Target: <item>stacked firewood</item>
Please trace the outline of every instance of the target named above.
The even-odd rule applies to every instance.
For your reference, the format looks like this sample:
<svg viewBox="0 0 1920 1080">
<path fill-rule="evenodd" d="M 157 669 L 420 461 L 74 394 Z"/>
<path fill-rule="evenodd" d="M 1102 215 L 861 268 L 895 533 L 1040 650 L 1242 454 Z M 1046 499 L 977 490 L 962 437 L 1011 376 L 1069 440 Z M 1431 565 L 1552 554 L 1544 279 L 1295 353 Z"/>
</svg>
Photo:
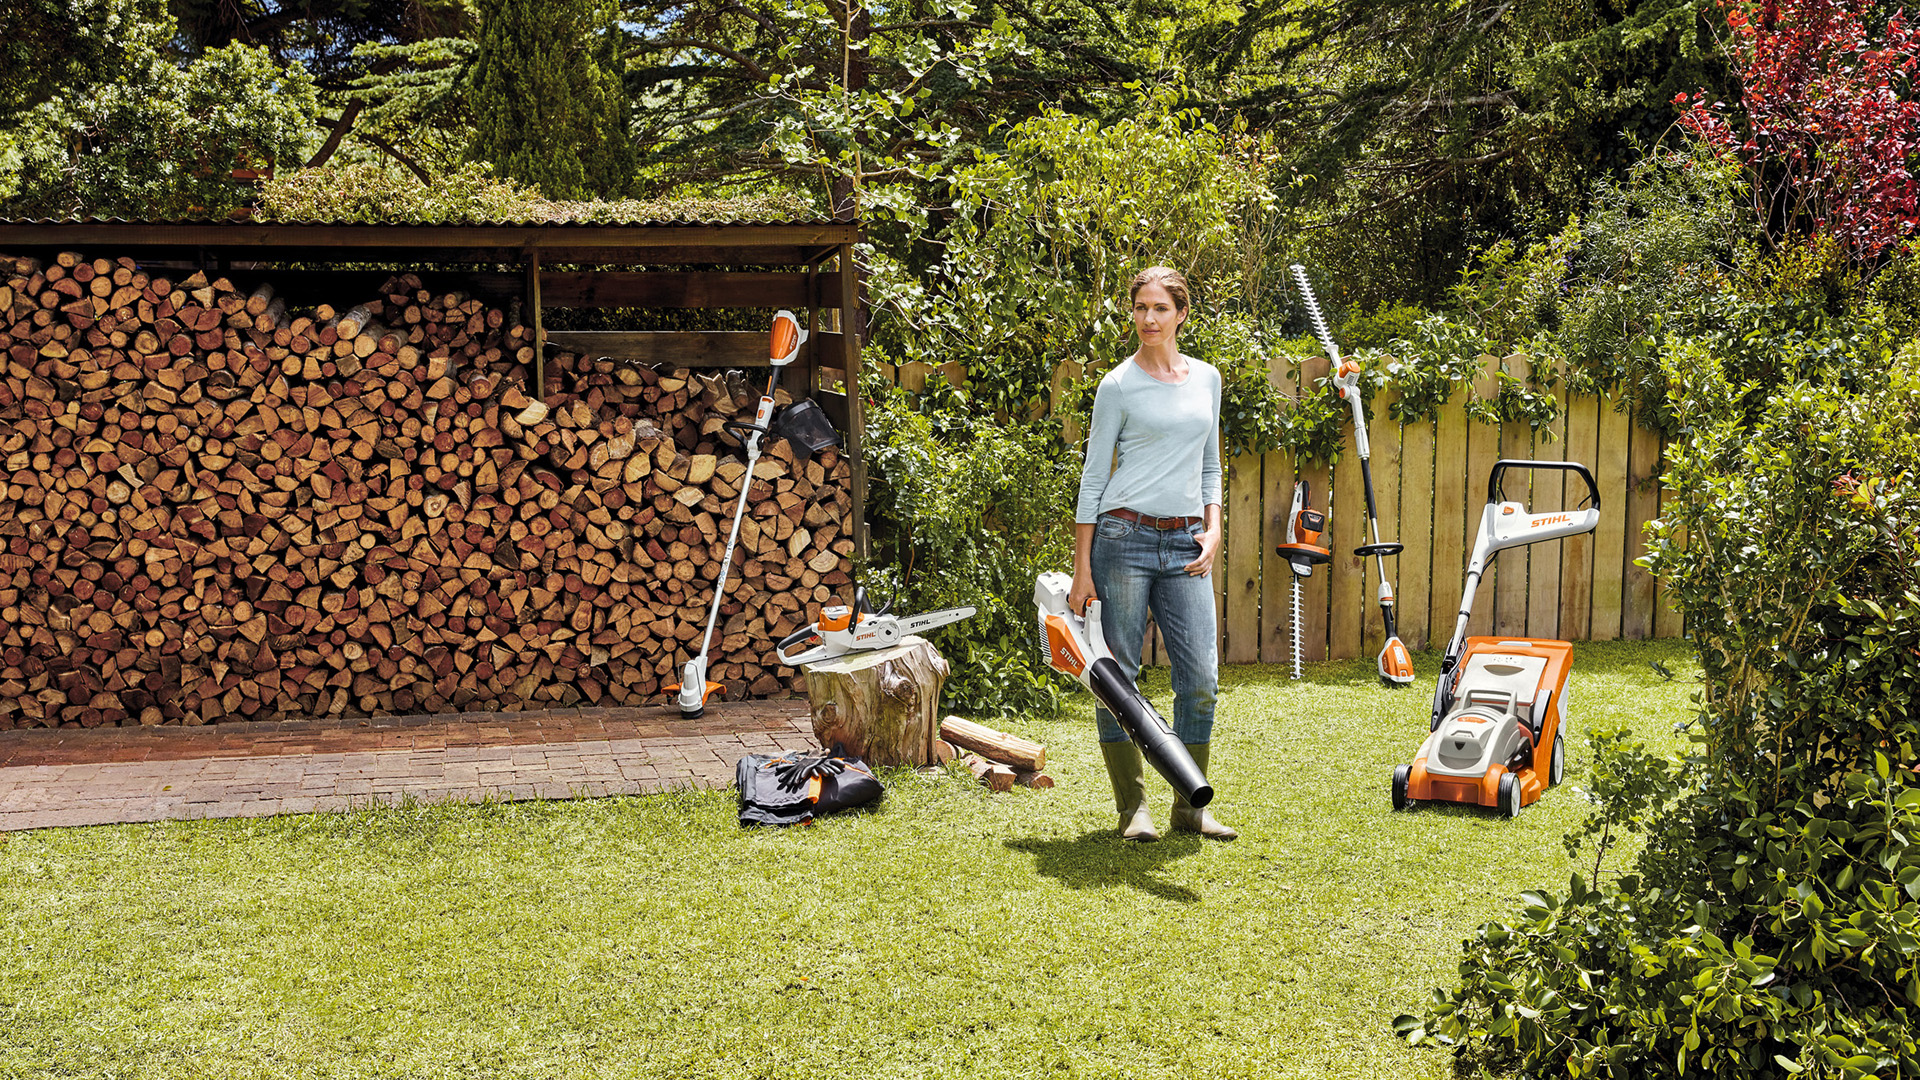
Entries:
<svg viewBox="0 0 1920 1080">
<path fill-rule="evenodd" d="M 160 723 L 451 711 L 496 711 L 655 701 L 699 642 L 740 484 L 750 483 L 748 510 L 708 675 L 734 697 L 787 695 L 799 677 L 773 660 L 773 642 L 810 621 L 850 580 L 848 465 L 831 451 L 807 462 L 775 440 L 747 479 L 743 452 L 719 424 L 745 406 L 724 378 L 555 357 L 562 370 L 586 368 L 623 388 L 618 403 L 578 390 L 537 401 L 524 386 L 534 356 L 530 332 L 482 301 L 399 274 L 364 303 L 297 310 L 267 284 L 245 290 L 201 272 L 173 280 L 131 262 L 63 254 L 50 265 L 0 256 L 0 727 Z"/>
<path fill-rule="evenodd" d="M 942 763 L 954 761 L 967 768 L 980 784 L 996 792 L 1009 790 L 1016 784 L 1033 788 L 1052 788 L 1055 781 L 1045 773 L 1046 753 L 1044 745 L 950 714 L 942 720 L 934 756 Z"/>
</svg>

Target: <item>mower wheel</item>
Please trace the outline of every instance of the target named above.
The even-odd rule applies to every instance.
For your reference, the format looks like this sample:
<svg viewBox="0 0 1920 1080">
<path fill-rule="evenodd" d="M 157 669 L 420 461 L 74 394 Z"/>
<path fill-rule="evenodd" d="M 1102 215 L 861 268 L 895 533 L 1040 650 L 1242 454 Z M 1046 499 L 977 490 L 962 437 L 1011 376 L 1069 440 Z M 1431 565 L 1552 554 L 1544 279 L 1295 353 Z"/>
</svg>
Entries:
<svg viewBox="0 0 1920 1080">
<path fill-rule="evenodd" d="M 1395 811 L 1405 810 L 1409 806 L 1408 788 L 1410 765 L 1400 765 L 1395 768 L 1392 777 L 1392 806 Z"/>
<path fill-rule="evenodd" d="M 1556 786 L 1561 783 L 1564 773 L 1564 732 L 1557 732 L 1553 747 L 1549 775 L 1549 786 Z"/>
<path fill-rule="evenodd" d="M 1499 805 L 1503 815 L 1509 819 L 1517 817 L 1521 809 L 1521 789 L 1514 774 L 1506 773 L 1500 778 L 1498 790 Z"/>
</svg>

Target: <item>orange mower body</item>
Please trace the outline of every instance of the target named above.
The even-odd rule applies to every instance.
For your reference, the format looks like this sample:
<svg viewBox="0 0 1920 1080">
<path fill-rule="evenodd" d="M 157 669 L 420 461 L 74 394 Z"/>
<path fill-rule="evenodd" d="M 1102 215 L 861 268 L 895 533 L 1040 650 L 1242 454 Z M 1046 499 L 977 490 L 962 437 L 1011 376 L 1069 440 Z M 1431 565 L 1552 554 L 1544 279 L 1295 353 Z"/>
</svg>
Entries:
<svg viewBox="0 0 1920 1080">
<path fill-rule="evenodd" d="M 1446 690 L 1449 706 L 1412 763 L 1395 771 L 1394 798 L 1397 808 L 1411 801 L 1442 801 L 1496 808 L 1510 815 L 1533 803 L 1563 776 L 1565 727 L 1572 645 L 1564 640 L 1470 637 Z"/>
</svg>

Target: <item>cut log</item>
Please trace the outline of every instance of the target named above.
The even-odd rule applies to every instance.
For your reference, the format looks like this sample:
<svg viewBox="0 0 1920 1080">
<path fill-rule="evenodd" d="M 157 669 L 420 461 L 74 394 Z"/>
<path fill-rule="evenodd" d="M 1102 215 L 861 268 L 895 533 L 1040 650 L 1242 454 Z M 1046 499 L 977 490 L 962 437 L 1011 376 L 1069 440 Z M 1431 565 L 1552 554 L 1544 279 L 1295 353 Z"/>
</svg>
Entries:
<svg viewBox="0 0 1920 1080">
<path fill-rule="evenodd" d="M 1045 746 L 953 715 L 949 715 L 942 720 L 939 732 L 940 737 L 958 747 L 973 751 L 991 760 L 1009 765 L 1018 770 L 1037 772 L 1045 769 Z"/>
<path fill-rule="evenodd" d="M 978 782 L 995 792 L 1003 792 L 1011 790 L 1016 780 L 1016 772 L 1003 764 L 987 760 L 975 754 L 968 753 L 958 760 L 970 770 Z"/>
<path fill-rule="evenodd" d="M 927 640 L 911 635 L 894 647 L 852 653 L 803 668 L 815 737 L 822 746 L 838 747 L 875 765 L 924 765 L 933 762 L 939 695 L 950 667 Z"/>
</svg>

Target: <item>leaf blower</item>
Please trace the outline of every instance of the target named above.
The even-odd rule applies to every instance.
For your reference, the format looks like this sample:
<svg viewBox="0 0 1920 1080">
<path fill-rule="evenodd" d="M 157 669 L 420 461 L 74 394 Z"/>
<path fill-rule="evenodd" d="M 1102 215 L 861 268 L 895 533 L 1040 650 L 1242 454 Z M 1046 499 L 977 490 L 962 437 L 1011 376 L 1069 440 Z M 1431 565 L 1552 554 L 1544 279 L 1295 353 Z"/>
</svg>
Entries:
<svg viewBox="0 0 1920 1080">
<path fill-rule="evenodd" d="M 740 493 L 714 589 L 714 594 L 699 653 L 686 663 L 680 683 L 666 686 L 665 691 L 676 694 L 676 702 L 683 717 L 690 719 L 702 716 L 707 698 L 724 687 L 707 679 L 708 655 L 724 594 L 727 577 L 753 481 L 753 468 L 760 454 L 761 440 L 770 433 L 781 370 L 798 356 L 800 345 L 809 337 L 792 312 L 782 309 L 774 315 L 770 338 L 770 377 L 751 423 L 727 419 L 723 428 L 743 440 L 746 450 L 746 470 L 740 478 Z"/>
<path fill-rule="evenodd" d="M 1214 791 L 1174 731 L 1124 674 L 1106 646 L 1099 599 L 1090 600 L 1084 617 L 1071 611 L 1068 601 L 1072 586 L 1071 574 L 1052 572 L 1038 575 L 1033 598 L 1038 612 L 1039 640 L 1047 665 L 1078 680 L 1112 713 L 1124 731 L 1139 746 L 1146 761 L 1195 809 L 1207 806 Z"/>
</svg>

